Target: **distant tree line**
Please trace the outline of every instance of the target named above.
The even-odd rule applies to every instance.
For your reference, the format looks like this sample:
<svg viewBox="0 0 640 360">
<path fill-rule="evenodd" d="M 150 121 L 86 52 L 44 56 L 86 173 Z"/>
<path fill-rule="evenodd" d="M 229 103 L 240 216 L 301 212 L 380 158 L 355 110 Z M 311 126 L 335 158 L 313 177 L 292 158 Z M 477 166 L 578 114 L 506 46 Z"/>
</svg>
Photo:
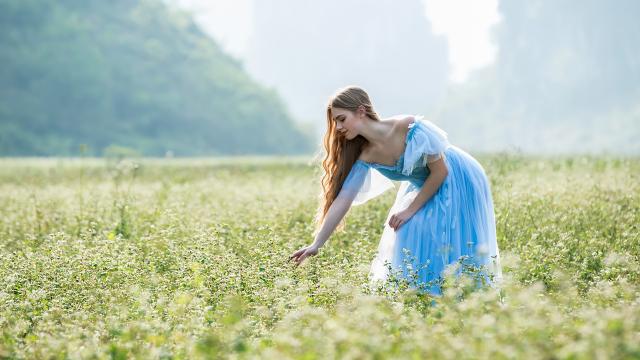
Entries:
<svg viewBox="0 0 640 360">
<path fill-rule="evenodd" d="M 109 149 L 127 149 L 145 155 L 159 156 L 170 152 L 177 156 L 229 154 L 281 154 L 309 152 L 314 148 L 310 134 L 295 124 L 277 93 L 258 84 L 247 75 L 240 62 L 223 53 L 215 41 L 203 34 L 190 17 L 169 8 L 162 2 L 147 0 L 2 0 L 0 4 L 0 146 L 0 156 L 19 156 L 78 155 L 82 149 L 92 155 L 102 155 Z"/>
</svg>

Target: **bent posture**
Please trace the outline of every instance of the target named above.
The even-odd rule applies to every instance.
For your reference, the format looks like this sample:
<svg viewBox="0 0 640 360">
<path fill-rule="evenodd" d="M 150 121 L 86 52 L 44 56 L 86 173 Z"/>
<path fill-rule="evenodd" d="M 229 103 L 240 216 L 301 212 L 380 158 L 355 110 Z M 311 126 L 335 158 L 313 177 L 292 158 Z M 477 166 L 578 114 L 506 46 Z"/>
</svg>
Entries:
<svg viewBox="0 0 640 360">
<path fill-rule="evenodd" d="M 446 132 L 420 116 L 404 115 L 382 120 L 374 110 L 367 93 L 359 87 L 351 86 L 340 90 L 331 98 L 327 106 L 327 132 L 324 137 L 326 156 L 322 163 L 324 174 L 322 180 L 323 200 L 318 210 L 314 242 L 292 254 L 289 258 L 299 265 L 307 257 L 315 255 L 338 226 L 351 206 L 362 204 L 395 186 L 391 180 L 401 181 L 396 198 L 387 218 L 376 256 L 371 266 L 370 279 L 374 281 L 387 279 L 391 272 L 398 276 L 413 279 L 412 287 L 417 286 L 435 295 L 441 293 L 442 272 L 447 265 L 458 262 L 462 265 L 459 272 L 465 268 L 474 269 L 489 283 L 501 276 L 496 238 L 494 209 L 487 177 L 481 165 L 465 151 L 449 143 Z"/>
</svg>

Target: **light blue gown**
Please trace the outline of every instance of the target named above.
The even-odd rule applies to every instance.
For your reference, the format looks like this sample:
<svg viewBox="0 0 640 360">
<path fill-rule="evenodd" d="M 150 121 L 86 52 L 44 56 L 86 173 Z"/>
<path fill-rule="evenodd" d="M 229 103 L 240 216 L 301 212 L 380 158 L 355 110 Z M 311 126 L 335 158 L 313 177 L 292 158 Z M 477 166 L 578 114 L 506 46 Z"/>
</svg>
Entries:
<svg viewBox="0 0 640 360">
<path fill-rule="evenodd" d="M 376 256 L 372 262 L 369 277 L 371 281 L 385 281 L 392 272 L 397 277 L 409 280 L 410 286 L 437 295 L 441 294 L 441 283 L 445 267 L 456 262 L 458 267 L 452 267 L 458 275 L 463 271 L 474 275 L 478 282 L 495 285 L 502 277 L 496 237 L 494 209 L 489 184 L 482 166 L 471 156 L 461 149 L 450 144 L 444 131 L 429 121 L 417 116 L 409 126 L 404 153 L 393 166 L 357 160 L 345 180 L 338 196 L 353 200 L 352 205 L 360 205 L 394 187 L 392 180 L 400 181 L 396 199 L 385 221 L 385 225 Z M 387 224 L 391 215 L 406 208 L 419 192 L 429 174 L 427 158 L 438 154 L 442 155 L 448 170 L 448 175 L 435 194 L 408 220 L 396 231 Z M 467 272 L 475 267 L 476 272 Z"/>
</svg>

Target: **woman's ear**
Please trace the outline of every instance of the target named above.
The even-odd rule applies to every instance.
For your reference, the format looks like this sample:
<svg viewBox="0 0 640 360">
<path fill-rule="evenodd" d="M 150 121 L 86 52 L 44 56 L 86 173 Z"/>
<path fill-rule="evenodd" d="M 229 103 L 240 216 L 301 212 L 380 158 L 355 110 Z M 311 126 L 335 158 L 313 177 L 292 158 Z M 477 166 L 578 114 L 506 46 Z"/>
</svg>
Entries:
<svg viewBox="0 0 640 360">
<path fill-rule="evenodd" d="M 358 108 L 358 114 L 360 115 L 364 115 L 366 114 L 366 110 L 364 106 L 363 105 L 359 105 Z"/>
</svg>

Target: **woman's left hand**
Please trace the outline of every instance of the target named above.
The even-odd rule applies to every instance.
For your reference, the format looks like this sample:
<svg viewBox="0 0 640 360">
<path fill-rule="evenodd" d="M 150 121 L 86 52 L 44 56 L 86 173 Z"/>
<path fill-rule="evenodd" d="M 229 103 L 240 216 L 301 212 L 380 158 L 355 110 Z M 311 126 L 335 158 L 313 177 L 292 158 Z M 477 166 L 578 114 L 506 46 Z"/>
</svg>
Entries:
<svg viewBox="0 0 640 360">
<path fill-rule="evenodd" d="M 392 215 L 389 220 L 389 226 L 393 228 L 395 231 L 409 219 L 413 216 L 415 212 L 414 212 L 409 209 L 405 209 Z"/>
</svg>

